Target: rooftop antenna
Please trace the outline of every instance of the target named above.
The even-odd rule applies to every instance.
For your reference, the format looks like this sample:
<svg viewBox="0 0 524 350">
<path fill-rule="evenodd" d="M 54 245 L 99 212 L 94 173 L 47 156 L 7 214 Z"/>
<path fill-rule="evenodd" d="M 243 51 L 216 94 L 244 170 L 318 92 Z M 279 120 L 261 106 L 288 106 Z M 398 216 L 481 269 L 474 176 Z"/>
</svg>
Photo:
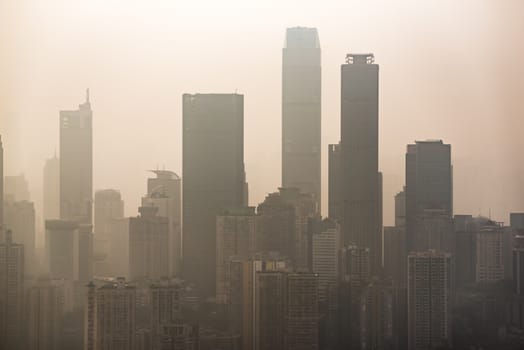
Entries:
<svg viewBox="0 0 524 350">
<path fill-rule="evenodd" d="M 86 91 L 86 103 L 90 103 L 90 95 L 89 88 L 87 88 Z"/>
</svg>

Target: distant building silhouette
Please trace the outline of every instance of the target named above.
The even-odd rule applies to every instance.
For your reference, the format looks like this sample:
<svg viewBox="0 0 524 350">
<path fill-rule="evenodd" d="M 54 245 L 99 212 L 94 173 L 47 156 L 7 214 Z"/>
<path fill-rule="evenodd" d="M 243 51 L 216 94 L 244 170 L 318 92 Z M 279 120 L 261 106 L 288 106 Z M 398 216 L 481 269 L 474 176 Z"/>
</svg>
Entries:
<svg viewBox="0 0 524 350">
<path fill-rule="evenodd" d="M 378 98 L 379 88 L 379 66 L 374 63 L 374 56 L 370 54 L 351 54 L 346 57 L 348 62 L 341 67 L 342 92 L 341 103 L 341 160 L 343 184 L 342 189 L 342 229 L 343 241 L 345 245 L 352 243 L 360 247 L 366 247 L 370 249 L 371 273 L 375 275 L 380 274 L 382 265 L 382 235 L 381 178 L 378 168 L 378 126 L 379 102 Z"/>
<path fill-rule="evenodd" d="M 157 216 L 168 218 L 169 226 L 169 275 L 174 276 L 179 275 L 181 266 L 182 248 L 181 223 L 182 207 L 181 178 L 174 172 L 167 170 L 151 170 L 157 178 L 148 178 L 147 187 L 147 195 L 142 198 L 142 206 L 156 206 L 158 209 Z"/>
<path fill-rule="evenodd" d="M 8 199 L 4 202 L 5 228 L 12 230 L 12 240 L 23 245 L 25 254 L 25 273 L 29 276 L 33 274 L 37 263 L 35 258 L 36 250 L 35 243 L 36 245 L 35 212 L 34 203 L 26 200 L 18 201 L 12 201 Z"/>
<path fill-rule="evenodd" d="M 48 261 L 49 272 L 52 279 L 64 279 L 72 281 L 78 280 L 79 274 L 79 255 L 78 234 L 79 225 L 76 221 L 58 220 L 47 220 L 45 223 L 46 234 L 45 241 L 46 256 Z"/>
<path fill-rule="evenodd" d="M 18 201 L 30 201 L 30 194 L 28 182 L 24 174 L 18 175 L 12 175 L 4 177 L 4 192 L 5 200 L 13 202 Z"/>
<path fill-rule="evenodd" d="M 114 221 L 121 220 L 124 216 L 124 203 L 118 190 L 109 189 L 99 190 L 95 192 L 94 209 L 95 214 L 94 219 L 94 243 L 93 250 L 95 255 L 94 268 L 96 275 L 107 276 L 111 275 L 110 257 L 111 249 L 110 245 L 111 243 L 112 228 Z"/>
<path fill-rule="evenodd" d="M 56 154 L 51 158 L 47 159 L 44 167 L 43 178 L 43 206 L 44 220 L 59 219 L 60 217 L 60 161 Z"/>
<path fill-rule="evenodd" d="M 316 211 L 320 214 L 321 194 L 321 54 L 317 28 L 294 27 L 287 29 L 285 46 L 283 50 L 282 73 L 282 187 L 298 187 L 302 192 L 312 194 L 316 204 Z"/>
<path fill-rule="evenodd" d="M 134 281 L 151 279 L 156 280 L 160 278 L 169 276 L 169 237 L 168 218 L 157 216 L 158 207 L 139 207 L 140 216 L 129 218 L 129 269 L 130 279 Z"/>
<path fill-rule="evenodd" d="M 91 105 L 89 99 L 89 91 L 87 91 L 86 101 L 80 105 L 78 110 L 60 111 L 60 218 L 66 220 L 74 220 L 85 223 L 92 223 L 93 162 L 92 149 L 92 114 Z"/>
<path fill-rule="evenodd" d="M 234 94 L 183 94 L 183 237 L 184 277 L 197 283 L 202 294 L 206 296 L 214 296 L 216 281 L 216 216 L 221 209 L 243 206 L 245 201 L 244 140 L 244 95 Z"/>
<path fill-rule="evenodd" d="M 451 310 L 451 254 L 442 252 L 429 251 L 425 252 L 410 253 L 408 260 L 408 350 L 424 350 L 441 346 L 451 345 L 451 327 L 452 323 Z"/>
<path fill-rule="evenodd" d="M 5 234 L 5 241 L 0 243 L 0 349 L 17 349 L 23 342 L 23 327 L 25 306 L 24 273 L 24 267 L 25 257 L 23 244 L 13 243 L 11 231 L 8 230 Z"/>
<path fill-rule="evenodd" d="M 310 268 L 311 258 L 311 239 L 310 220 L 317 217 L 315 201 L 313 195 L 300 192 L 298 188 L 280 188 L 278 192 L 268 194 L 263 202 L 259 204 L 257 212 L 260 217 L 257 232 L 257 250 L 264 252 L 275 251 L 290 259 L 294 268 L 306 269 Z"/>
</svg>

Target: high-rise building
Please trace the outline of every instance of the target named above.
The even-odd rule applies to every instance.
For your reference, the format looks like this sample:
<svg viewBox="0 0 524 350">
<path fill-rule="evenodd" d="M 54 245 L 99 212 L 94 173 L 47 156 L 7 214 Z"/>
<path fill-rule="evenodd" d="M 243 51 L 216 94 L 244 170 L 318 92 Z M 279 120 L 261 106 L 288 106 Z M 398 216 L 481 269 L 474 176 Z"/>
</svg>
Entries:
<svg viewBox="0 0 524 350">
<path fill-rule="evenodd" d="M 79 246 L 78 237 L 79 225 L 76 221 L 56 220 L 48 220 L 45 222 L 46 234 L 45 246 L 50 275 L 52 279 L 62 279 L 74 281 L 78 280 L 79 274 Z"/>
<path fill-rule="evenodd" d="M 502 225 L 493 221 L 488 219 L 479 229 L 476 233 L 475 242 L 476 240 L 476 283 L 495 282 L 500 281 L 504 279 L 504 269 L 505 271 L 503 252 L 503 229 Z"/>
<path fill-rule="evenodd" d="M 406 235 L 408 252 L 415 251 L 423 251 L 429 249 L 436 249 L 452 253 L 454 245 L 452 241 L 453 232 L 452 223 L 453 207 L 452 182 L 451 146 L 439 140 L 429 140 L 427 141 L 417 141 L 407 146 L 406 161 L 406 185 L 405 189 L 406 205 Z"/>
<path fill-rule="evenodd" d="M 108 236 L 110 231 L 111 222 L 115 219 L 121 219 L 124 215 L 124 203 L 118 190 L 110 189 L 96 191 L 95 196 L 94 208 L 95 212 L 94 225 L 94 234 L 97 239 Z"/>
<path fill-rule="evenodd" d="M 181 225 L 181 178 L 174 172 L 167 170 L 151 170 L 156 176 L 156 178 L 148 178 L 147 187 L 147 196 L 142 198 L 142 206 L 155 206 L 159 209 L 157 213 L 158 216 L 167 218 L 169 223 L 169 273 L 171 277 L 179 274 L 182 254 L 181 250 L 182 246 Z"/>
<path fill-rule="evenodd" d="M 56 154 L 51 158 L 47 159 L 44 167 L 43 182 L 43 204 L 44 220 L 60 219 L 60 162 Z"/>
<path fill-rule="evenodd" d="M 299 188 L 280 188 L 279 192 L 271 193 L 266 197 L 263 203 L 259 204 L 257 212 L 259 215 L 259 223 L 257 231 L 257 240 L 256 247 L 258 251 L 266 252 L 275 251 L 290 259 L 295 268 L 309 268 L 311 260 L 310 256 L 311 246 L 311 236 L 309 227 L 311 219 L 317 218 L 314 199 L 312 195 L 300 192 Z"/>
<path fill-rule="evenodd" d="M 393 349 L 393 290 L 391 285 L 387 282 L 374 277 L 371 282 L 363 288 L 360 301 L 360 349 L 365 350 Z"/>
<path fill-rule="evenodd" d="M 124 218 L 124 203 L 118 190 L 109 189 L 99 190 L 95 192 L 94 207 L 94 245 L 93 249 L 95 255 L 94 268 L 96 275 L 106 276 L 111 275 L 110 256 L 111 246 L 111 229 L 114 221 Z"/>
<path fill-rule="evenodd" d="M 330 219 L 340 222 L 342 215 L 342 171 L 341 166 L 340 143 L 338 144 L 330 144 L 328 150 L 328 215 Z"/>
<path fill-rule="evenodd" d="M 384 277 L 393 279 L 397 285 L 405 287 L 407 270 L 407 257 L 406 248 L 405 227 L 388 226 L 384 228 L 384 233 L 383 237 L 384 241 Z"/>
<path fill-rule="evenodd" d="M 321 53 L 318 35 L 316 28 L 295 27 L 287 29 L 285 46 L 283 50 L 282 81 L 282 187 L 295 187 L 306 193 L 312 194 L 317 206 L 316 212 L 320 214 L 321 192 Z"/>
<path fill-rule="evenodd" d="M 11 231 L 8 230 L 5 235 L 5 241 L 0 244 L 0 349 L 17 349 L 23 342 L 22 335 L 24 316 L 24 264 L 25 260 L 24 255 L 24 248 L 22 244 L 14 243 L 12 239 Z"/>
<path fill-rule="evenodd" d="M 36 284 L 29 289 L 27 303 L 27 341 L 29 350 L 51 350 L 60 349 L 61 345 L 63 314 L 63 295 L 59 287 L 55 285 L 48 279 L 39 279 Z"/>
<path fill-rule="evenodd" d="M 168 220 L 164 217 L 160 217 L 156 215 L 158 207 L 139 207 L 140 216 L 129 218 L 129 273 L 132 281 L 153 279 L 155 280 L 169 275 L 169 261 L 168 256 L 169 252 L 168 239 Z"/>
<path fill-rule="evenodd" d="M 255 287 L 255 311 L 254 330 L 255 350 L 283 350 L 285 347 L 285 332 L 287 285 L 287 273 L 282 271 L 267 271 L 256 273 Z"/>
<path fill-rule="evenodd" d="M 94 243 L 93 234 L 93 226 L 90 224 L 79 224 L 78 231 L 78 280 L 82 283 L 87 283 L 93 279 L 93 247 Z"/>
<path fill-rule="evenodd" d="M 88 89 L 86 97 L 86 101 L 79 105 L 79 110 L 60 111 L 60 176 L 60 218 L 66 220 L 74 220 L 90 224 L 92 223 L 92 187 L 93 167 L 92 144 L 92 113 Z"/>
<path fill-rule="evenodd" d="M 513 250 L 513 290 L 514 294 L 520 297 L 524 297 L 524 236 L 516 236 L 515 241 L 515 246 Z"/>
<path fill-rule="evenodd" d="M 334 222 L 329 222 L 329 220 L 325 220 L 321 232 L 313 234 L 312 241 L 312 271 L 319 276 L 319 301 L 333 304 L 336 300 L 336 295 L 338 275 L 338 262 L 339 264 L 338 254 L 340 250 L 340 228 L 338 224 Z"/>
<path fill-rule="evenodd" d="M 4 222 L 6 229 L 12 230 L 12 240 L 23 245 L 25 254 L 25 273 L 29 276 L 34 272 L 36 262 L 35 257 L 36 230 L 35 227 L 35 210 L 33 202 L 25 201 L 12 201 L 9 199 L 4 202 Z"/>
<path fill-rule="evenodd" d="M 370 54 L 348 54 L 346 63 L 341 68 L 341 81 L 342 86 L 341 99 L 341 162 L 343 183 L 342 188 L 342 228 L 343 243 L 347 245 L 353 243 L 360 247 L 369 247 L 372 274 L 376 275 L 380 274 L 382 265 L 382 236 L 381 179 L 378 168 L 378 137 L 379 91 L 379 66 L 374 63 L 374 56 Z"/>
<path fill-rule="evenodd" d="M 197 350 L 201 349 L 200 344 L 201 343 L 198 323 L 194 324 L 177 321 L 164 326 L 162 339 L 161 350 Z M 232 349 L 229 347 L 224 347 L 224 349 Z"/>
<path fill-rule="evenodd" d="M 286 307 L 285 330 L 285 349 L 291 350 L 308 349 L 314 350 L 319 348 L 319 311 L 318 288 L 318 275 L 314 273 L 300 272 L 295 272 L 287 274 L 287 299 L 285 303 Z"/>
<path fill-rule="evenodd" d="M 13 202 L 20 201 L 30 201 L 30 195 L 28 182 L 24 174 L 19 174 L 21 175 L 5 176 L 4 181 L 4 192 L 5 200 Z"/>
<path fill-rule="evenodd" d="M 404 189 L 400 192 L 395 195 L 395 226 L 398 227 L 405 227 L 406 223 L 406 199 L 405 186 Z"/>
<path fill-rule="evenodd" d="M 371 268 L 370 249 L 366 247 L 359 247 L 355 245 L 347 245 L 342 248 L 339 253 L 339 277 L 338 300 L 339 316 L 337 324 L 338 342 L 340 348 L 360 348 L 362 342 L 361 319 L 361 301 L 363 289 L 369 284 L 371 277 Z"/>
<path fill-rule="evenodd" d="M 408 257 L 408 350 L 424 350 L 434 348 L 438 346 L 451 346 L 451 340 L 451 267 L 451 255 L 448 253 L 433 251 L 410 253 Z"/>
<path fill-rule="evenodd" d="M 244 206 L 245 173 L 244 168 L 244 102 L 243 95 L 235 94 L 183 94 L 183 255 L 184 277 L 197 283 L 202 294 L 206 296 L 214 296 L 216 283 L 216 216 L 221 209 Z"/>
<path fill-rule="evenodd" d="M 510 213 L 510 226 L 516 233 L 520 235 L 524 234 L 524 213 Z"/>
<path fill-rule="evenodd" d="M 136 302 L 136 288 L 127 284 L 124 278 L 119 278 L 114 282 L 107 283 L 97 288 L 92 282 L 87 286 L 86 303 L 84 310 L 86 319 L 84 325 L 84 350 L 134 350 L 135 346 Z"/>
<path fill-rule="evenodd" d="M 257 223 L 257 218 L 254 207 L 245 207 L 241 208 L 226 209 L 217 216 L 216 221 L 216 240 L 217 244 L 216 259 L 216 299 L 217 303 L 224 304 L 228 303 L 227 297 L 229 288 L 228 284 L 229 278 L 228 279 L 229 262 L 232 257 L 234 257 L 246 260 L 255 252 L 255 242 Z"/>
<path fill-rule="evenodd" d="M 182 312 L 184 285 L 178 280 L 173 280 L 166 278 L 154 283 L 150 287 L 150 316 L 152 344 L 152 350 L 158 350 L 163 349 L 162 344 L 166 335 L 171 343 L 174 335 L 167 331 L 166 333 L 166 326 L 169 330 L 171 327 L 180 328 L 183 319 Z M 183 332 L 184 327 L 181 328 Z"/>
<path fill-rule="evenodd" d="M 123 219 L 114 220 L 111 224 L 109 250 L 108 261 L 110 266 L 111 276 L 119 276 L 129 278 L 129 253 L 130 245 L 129 228 L 130 218 L 121 218 Z"/>
</svg>

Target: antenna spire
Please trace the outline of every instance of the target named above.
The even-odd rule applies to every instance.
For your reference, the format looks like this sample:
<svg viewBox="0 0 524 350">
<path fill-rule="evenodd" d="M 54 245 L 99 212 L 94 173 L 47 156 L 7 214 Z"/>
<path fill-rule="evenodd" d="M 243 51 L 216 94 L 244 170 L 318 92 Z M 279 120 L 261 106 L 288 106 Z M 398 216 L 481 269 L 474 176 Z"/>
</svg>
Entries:
<svg viewBox="0 0 524 350">
<path fill-rule="evenodd" d="M 90 95 L 89 88 L 87 88 L 86 91 L 86 103 L 90 103 Z"/>
</svg>

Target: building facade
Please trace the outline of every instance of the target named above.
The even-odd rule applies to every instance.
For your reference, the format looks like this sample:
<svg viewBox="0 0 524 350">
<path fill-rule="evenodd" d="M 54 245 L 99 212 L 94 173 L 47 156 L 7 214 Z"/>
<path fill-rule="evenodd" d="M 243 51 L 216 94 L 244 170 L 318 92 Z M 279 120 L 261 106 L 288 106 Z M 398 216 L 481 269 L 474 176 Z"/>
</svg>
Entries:
<svg viewBox="0 0 524 350">
<path fill-rule="evenodd" d="M 244 142 L 244 96 L 237 94 L 183 94 L 183 101 L 183 255 L 184 277 L 197 283 L 202 294 L 208 296 L 215 296 L 216 276 L 216 216 L 221 209 L 244 206 L 245 197 Z"/>
<path fill-rule="evenodd" d="M 321 194 L 321 55 L 317 28 L 296 27 L 287 29 L 285 46 L 283 50 L 282 67 L 282 187 L 295 187 L 306 193 L 312 194 L 317 206 L 316 212 L 320 214 Z"/>
</svg>

